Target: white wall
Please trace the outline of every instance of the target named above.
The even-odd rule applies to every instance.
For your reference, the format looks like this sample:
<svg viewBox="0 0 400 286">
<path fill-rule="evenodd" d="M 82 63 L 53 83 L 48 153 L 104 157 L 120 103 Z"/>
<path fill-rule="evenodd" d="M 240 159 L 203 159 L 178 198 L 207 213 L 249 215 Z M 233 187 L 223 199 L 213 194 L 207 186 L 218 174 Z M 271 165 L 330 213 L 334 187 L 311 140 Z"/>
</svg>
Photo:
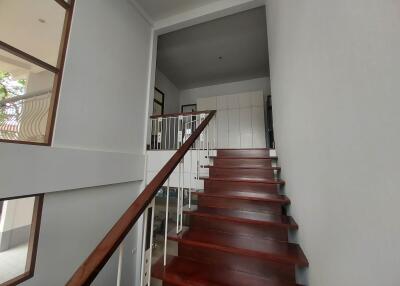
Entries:
<svg viewBox="0 0 400 286">
<path fill-rule="evenodd" d="M 32 217 L 34 206 L 35 198 L 22 198 L 20 199 L 4 201 L 3 211 L 2 212 L 0 222 L 0 233 L 17 228 L 25 226 L 30 225 L 32 221 Z"/>
<path fill-rule="evenodd" d="M 179 101 L 180 92 L 178 88 L 159 70 L 157 68 L 155 78 L 155 87 L 156 87 L 161 90 L 165 94 L 164 99 L 164 113 L 166 114 L 171 113 L 175 113 L 180 112 L 180 108 Z"/>
<path fill-rule="evenodd" d="M 269 78 L 263 77 L 249 80 L 234 82 L 202 87 L 184 90 L 181 90 L 180 95 L 180 105 L 189 104 L 195 104 L 198 98 L 208 97 L 240 93 L 254 91 L 263 90 L 265 95 L 270 95 L 270 85 Z"/>
<path fill-rule="evenodd" d="M 179 171 L 179 166 L 177 166 L 171 175 L 169 181 L 170 187 L 177 187 L 181 186 L 187 188 L 204 189 L 204 184 L 203 180 L 198 180 L 194 179 L 197 175 L 197 159 L 200 166 L 210 165 L 209 159 L 207 159 L 208 154 L 206 150 L 192 151 L 189 150 L 185 158 L 184 165 L 181 170 L 183 172 L 181 175 L 183 179 L 180 180 Z M 177 151 L 163 150 L 164 151 L 147 151 L 148 158 L 147 165 L 147 180 L 149 181 L 155 177 L 162 168 L 168 161 Z M 208 177 L 208 168 L 199 168 L 199 177 Z M 216 155 L 216 151 L 212 150 L 209 150 L 211 156 Z M 164 186 L 167 186 L 168 182 L 164 182 Z"/>
<path fill-rule="evenodd" d="M 19 245 L 28 243 L 32 221 L 32 217 L 34 209 L 35 198 L 31 197 L 26 198 L 22 198 L 13 200 L 8 200 L 4 201 L 3 209 L 2 210 L 0 220 L 0 252 L 4 251 Z"/>
<path fill-rule="evenodd" d="M 0 143 L 0 198 L 42 192 L 52 192 L 45 195 L 43 216 L 39 242 L 38 256 L 34 278 L 22 285 L 64 285 L 72 273 L 84 260 L 138 194 L 144 174 L 143 157 L 147 103 L 149 58 L 151 35 L 151 27 L 127 0 L 76 0 L 74 15 L 58 109 L 53 147 L 41 147 Z M 110 285 L 115 283 L 115 260 L 107 270 L 103 271 L 96 285 Z M 134 271 L 132 250 L 137 246 L 133 242 L 127 246 L 125 266 L 131 266 L 124 274 L 133 276 Z M 115 183 L 132 182 L 124 184 Z"/>
<path fill-rule="evenodd" d="M 50 194 L 45 195 L 38 249 L 35 276 L 21 285 L 32 286 L 55 285 L 65 285 L 73 273 L 101 240 L 121 215 L 122 210 L 127 209 L 138 193 L 140 182 L 123 184 Z M 133 262 L 137 254 L 136 249 L 135 237 L 132 233 L 125 242 L 124 265 L 124 282 L 120 285 L 133 285 L 134 273 Z M 101 286 L 116 285 L 117 256 L 115 254 L 110 261 L 101 272 L 94 284 Z"/>
<path fill-rule="evenodd" d="M 59 104 L 54 142 L 54 146 L 63 146 L 123 152 L 136 152 L 142 148 L 144 143 L 144 137 L 142 133 L 146 112 L 147 85 L 150 37 L 151 33 L 150 26 L 127 0 L 110 1 L 104 0 L 77 0 L 74 16 Z"/>
<path fill-rule="evenodd" d="M 299 224 L 298 238 L 310 262 L 308 286 L 326 286 L 341 285 L 346 286 L 399 285 L 400 251 L 400 229 L 398 212 L 400 197 L 398 185 L 400 152 L 400 111 L 400 81 L 400 1 L 359 0 L 340 0 L 334 1 L 306 0 L 300 1 L 280 0 L 268 2 L 268 26 L 275 135 L 283 176 L 287 182 L 286 191 L 292 201 L 291 213 Z"/>
<path fill-rule="evenodd" d="M 26 93 L 29 94 L 42 91 L 47 91 L 52 89 L 54 78 L 54 74 L 46 70 L 44 70 L 40 72 L 33 72 L 29 73 L 28 78 L 27 85 L 27 89 Z"/>
</svg>

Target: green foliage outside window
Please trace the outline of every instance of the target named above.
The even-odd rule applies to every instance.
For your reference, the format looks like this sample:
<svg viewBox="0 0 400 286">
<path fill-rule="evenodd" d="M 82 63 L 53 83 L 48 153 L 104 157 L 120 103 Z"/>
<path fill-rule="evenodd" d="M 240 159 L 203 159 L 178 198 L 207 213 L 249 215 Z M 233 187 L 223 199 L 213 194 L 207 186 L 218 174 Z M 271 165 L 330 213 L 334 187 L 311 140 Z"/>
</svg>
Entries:
<svg viewBox="0 0 400 286">
<path fill-rule="evenodd" d="M 0 101 L 14 96 L 22 95 L 25 93 L 26 81 L 25 79 L 16 79 L 8 72 L 6 72 L 0 71 Z M 5 121 L 7 116 L 6 113 L 6 108 L 3 107 L 5 106 L 0 106 L 0 123 L 4 122 L 4 119 Z"/>
</svg>

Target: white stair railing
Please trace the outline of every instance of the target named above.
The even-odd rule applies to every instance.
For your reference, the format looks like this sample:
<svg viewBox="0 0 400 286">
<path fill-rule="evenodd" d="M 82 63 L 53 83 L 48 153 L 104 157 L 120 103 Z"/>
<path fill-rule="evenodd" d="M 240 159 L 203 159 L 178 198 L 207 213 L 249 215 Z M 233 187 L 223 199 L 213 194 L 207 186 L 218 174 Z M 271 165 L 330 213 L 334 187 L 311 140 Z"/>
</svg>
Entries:
<svg viewBox="0 0 400 286">
<path fill-rule="evenodd" d="M 199 121 L 194 123 L 197 127 L 188 138 L 182 138 L 182 145 L 172 156 L 156 175 L 149 182 L 145 188 L 117 221 L 96 247 L 75 272 L 65 286 L 87 286 L 94 282 L 97 276 L 113 255 L 114 253 L 119 252 L 118 267 L 116 274 L 117 281 L 111 283 L 110 285 L 129 285 L 122 278 L 127 275 L 123 275 L 123 253 L 126 253 L 131 241 L 126 238 L 140 218 L 144 223 L 143 228 L 138 228 L 140 234 L 143 230 L 141 265 L 141 285 L 150 286 L 153 254 L 153 242 L 158 243 L 157 241 L 153 241 L 154 233 L 156 232 L 163 236 L 162 244 L 166 248 L 160 250 L 160 254 L 157 258 L 162 266 L 167 263 L 167 238 L 170 225 L 169 218 L 172 218 L 171 211 L 171 176 L 176 172 L 181 177 L 180 184 L 174 191 L 178 192 L 181 198 L 175 209 L 179 217 L 179 221 L 176 227 L 178 234 L 182 229 L 183 206 L 188 197 L 185 193 L 193 191 L 190 187 L 190 180 L 195 179 L 194 172 L 190 173 L 188 178 L 185 178 L 185 167 L 189 163 L 195 165 L 194 156 L 189 155 L 195 151 L 203 152 L 204 156 L 210 143 L 205 140 L 210 137 L 206 135 L 209 130 L 215 115 L 216 111 L 203 112 L 207 116 L 199 117 Z M 163 225 L 160 227 L 154 224 L 157 209 L 156 198 L 160 192 L 167 191 L 167 197 L 165 213 L 166 219 Z M 131 274 L 132 269 L 128 269 L 129 273 Z"/>
<path fill-rule="evenodd" d="M 148 209 L 152 210 L 152 219 L 146 215 L 144 217 L 143 247 L 142 272 L 141 286 L 151 286 L 151 268 L 148 266 L 153 264 L 153 259 L 162 260 L 165 267 L 167 263 L 168 249 L 168 234 L 172 232 L 178 234 L 182 232 L 183 228 L 183 214 L 185 207 L 192 208 L 192 193 L 197 191 L 195 186 L 199 185 L 201 169 L 210 164 L 210 156 L 215 146 L 215 138 L 216 118 L 215 115 L 193 143 L 158 193 L 164 194 L 165 202 L 165 207 L 163 223 L 163 241 L 150 246 L 148 242 L 153 242 L 155 218 L 154 213 L 157 212 L 156 208 L 161 206 L 154 203 L 158 196 L 153 200 Z M 153 134 L 157 134 L 157 141 L 151 146 L 156 148 L 155 150 L 163 150 L 164 147 L 173 146 L 178 148 L 184 144 L 187 140 L 206 118 L 208 114 L 207 112 L 199 112 L 201 113 L 152 118 L 152 126 L 158 126 Z M 163 248 L 162 257 L 153 257 L 151 248 L 156 247 L 162 247 Z M 176 204 L 171 204 L 171 195 L 176 193 Z M 171 146 L 169 144 L 168 138 L 170 134 L 173 139 Z M 172 183 L 171 177 L 177 178 L 177 182 Z M 176 122 L 171 125 L 167 124 L 169 120 Z M 175 220 L 173 225 L 169 222 Z M 167 128 L 161 128 L 161 126 L 167 126 Z"/>
</svg>

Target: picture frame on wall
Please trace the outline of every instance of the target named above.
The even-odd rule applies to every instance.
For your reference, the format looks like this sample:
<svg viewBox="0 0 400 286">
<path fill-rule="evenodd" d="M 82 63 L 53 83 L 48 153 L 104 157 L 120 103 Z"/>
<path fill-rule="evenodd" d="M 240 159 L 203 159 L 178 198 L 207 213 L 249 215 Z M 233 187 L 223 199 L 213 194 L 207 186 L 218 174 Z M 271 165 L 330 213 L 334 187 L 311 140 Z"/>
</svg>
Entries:
<svg viewBox="0 0 400 286">
<path fill-rule="evenodd" d="M 182 105 L 181 108 L 181 112 L 184 113 L 196 112 L 197 110 L 197 104 L 189 104 L 185 105 Z"/>
</svg>

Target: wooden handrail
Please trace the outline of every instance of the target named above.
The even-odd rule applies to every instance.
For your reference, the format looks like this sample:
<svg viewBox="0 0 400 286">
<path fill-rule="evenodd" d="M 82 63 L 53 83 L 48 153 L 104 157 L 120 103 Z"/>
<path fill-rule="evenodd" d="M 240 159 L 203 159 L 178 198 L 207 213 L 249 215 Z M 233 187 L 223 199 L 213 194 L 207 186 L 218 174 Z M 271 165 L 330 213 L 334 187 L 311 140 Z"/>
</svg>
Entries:
<svg viewBox="0 0 400 286">
<path fill-rule="evenodd" d="M 150 116 L 151 119 L 162 118 L 171 117 L 186 116 L 191 115 L 195 115 L 207 113 L 213 112 L 210 110 L 206 110 L 204 111 L 187 112 L 183 113 L 174 113 L 158 115 L 154 115 Z"/>
<path fill-rule="evenodd" d="M 65 286 L 85 286 L 90 285 L 124 239 L 148 206 L 152 201 L 158 191 L 163 185 L 173 171 L 211 120 L 217 111 L 212 110 L 205 119 L 193 133 L 177 151 L 147 186 L 144 190 L 115 224 L 112 228 L 84 262 L 76 271 Z"/>
</svg>

